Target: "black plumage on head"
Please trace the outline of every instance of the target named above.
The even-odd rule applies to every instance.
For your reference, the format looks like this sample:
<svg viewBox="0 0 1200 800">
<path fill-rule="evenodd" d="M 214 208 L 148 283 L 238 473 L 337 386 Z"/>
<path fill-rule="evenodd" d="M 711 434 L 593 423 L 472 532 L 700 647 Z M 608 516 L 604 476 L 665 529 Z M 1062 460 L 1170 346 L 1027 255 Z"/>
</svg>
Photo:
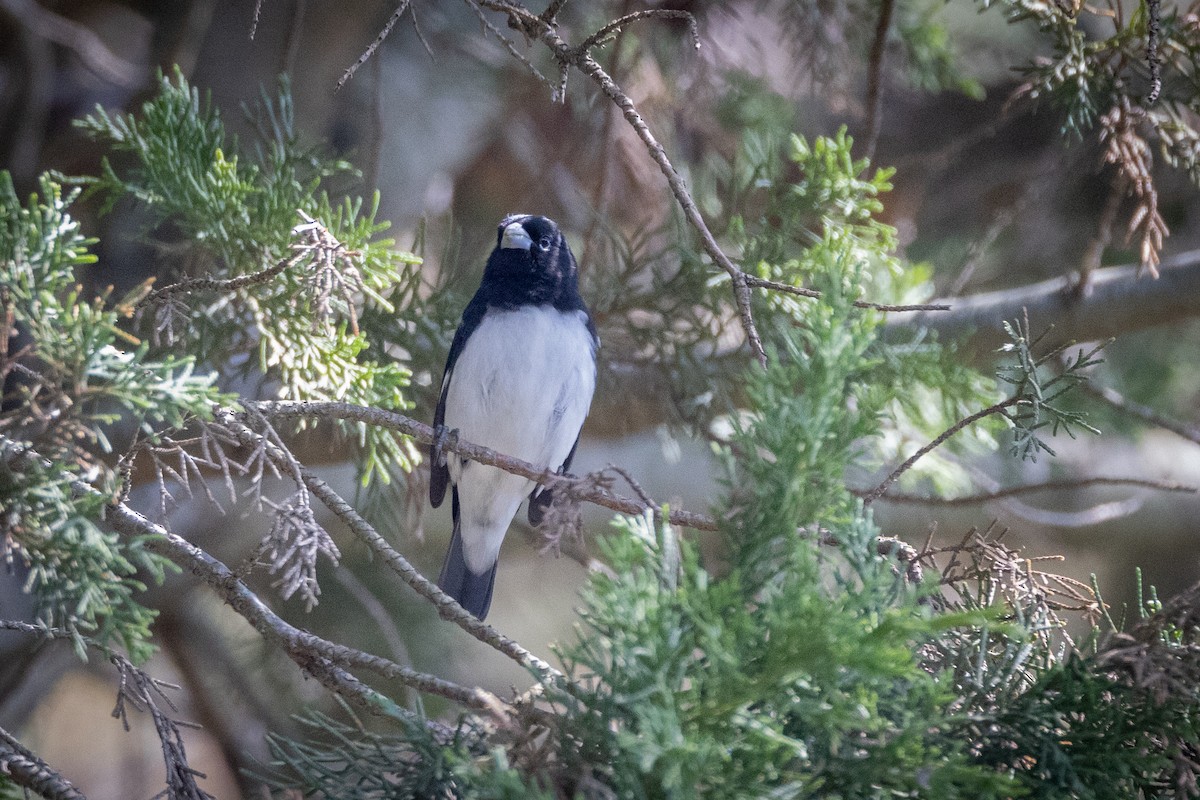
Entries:
<svg viewBox="0 0 1200 800">
<path fill-rule="evenodd" d="M 526 305 L 551 305 L 560 310 L 584 309 L 584 304 L 578 293 L 578 271 L 575 259 L 556 223 L 547 217 L 520 214 L 506 216 L 498 226 L 496 246 L 488 259 L 479 293 L 487 298 L 487 304 L 493 307 L 511 309 Z M 503 246 L 505 229 L 518 222 L 531 240 L 528 249 Z"/>
</svg>

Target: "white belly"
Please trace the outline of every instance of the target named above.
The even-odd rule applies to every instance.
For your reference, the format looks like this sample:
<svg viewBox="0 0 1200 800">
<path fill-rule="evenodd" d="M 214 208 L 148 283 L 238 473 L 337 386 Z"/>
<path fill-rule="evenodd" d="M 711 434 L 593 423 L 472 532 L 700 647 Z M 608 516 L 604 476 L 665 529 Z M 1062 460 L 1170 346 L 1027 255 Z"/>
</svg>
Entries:
<svg viewBox="0 0 1200 800">
<path fill-rule="evenodd" d="M 572 448 L 590 406 L 595 384 L 594 340 L 586 327 L 582 312 L 562 312 L 546 305 L 507 311 L 490 310 L 470 337 L 454 366 L 447 394 L 444 425 L 458 430 L 461 438 L 552 470 L 559 469 Z M 450 475 L 458 488 L 465 561 L 472 572 L 481 573 L 494 562 L 507 528 L 524 497 L 532 490 L 533 482 L 498 469 L 450 457 Z"/>
</svg>

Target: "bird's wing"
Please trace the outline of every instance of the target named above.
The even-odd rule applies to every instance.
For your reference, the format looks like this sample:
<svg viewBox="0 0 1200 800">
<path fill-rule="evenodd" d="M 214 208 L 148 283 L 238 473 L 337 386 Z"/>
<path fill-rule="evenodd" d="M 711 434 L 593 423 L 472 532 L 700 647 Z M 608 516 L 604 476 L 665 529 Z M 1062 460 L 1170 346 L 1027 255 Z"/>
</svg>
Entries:
<svg viewBox="0 0 1200 800">
<path fill-rule="evenodd" d="M 477 329 L 487 310 L 486 303 L 478 292 L 464 311 L 461 323 L 456 331 L 447 359 L 439 398 L 435 411 L 433 424 L 436 432 L 444 423 L 447 396 L 455 365 L 464 348 L 469 337 Z M 436 440 L 430 447 L 430 473 L 429 495 L 432 507 L 438 508 L 443 501 L 450 479 L 449 468 L 443 456 L 437 450 Z"/>
<path fill-rule="evenodd" d="M 551 504 L 553 500 L 553 490 L 539 485 L 534 488 L 529 497 L 527 512 L 529 523 L 535 527 L 540 524 L 546 510 Z M 576 439 L 564 461 L 557 471 L 562 475 L 568 472 L 581 437 L 577 435 Z"/>
</svg>

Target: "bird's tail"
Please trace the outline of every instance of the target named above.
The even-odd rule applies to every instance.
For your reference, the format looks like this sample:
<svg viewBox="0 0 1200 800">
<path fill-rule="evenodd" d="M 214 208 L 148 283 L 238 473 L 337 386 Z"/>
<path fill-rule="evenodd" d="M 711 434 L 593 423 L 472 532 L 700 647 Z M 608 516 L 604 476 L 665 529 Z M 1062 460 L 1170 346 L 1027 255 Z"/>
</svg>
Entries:
<svg viewBox="0 0 1200 800">
<path fill-rule="evenodd" d="M 439 587 L 480 620 L 486 617 L 491 604 L 497 566 L 495 561 L 484 574 L 475 574 L 468 567 L 464 559 L 457 493 L 455 488 L 453 498 L 453 511 L 454 527 L 452 541 L 438 580 Z"/>
</svg>

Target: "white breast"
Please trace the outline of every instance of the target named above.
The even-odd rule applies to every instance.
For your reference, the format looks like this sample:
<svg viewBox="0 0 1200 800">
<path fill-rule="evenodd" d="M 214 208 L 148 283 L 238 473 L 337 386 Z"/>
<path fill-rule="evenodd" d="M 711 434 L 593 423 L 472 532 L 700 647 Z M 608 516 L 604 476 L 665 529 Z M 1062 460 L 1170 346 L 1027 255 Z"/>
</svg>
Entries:
<svg viewBox="0 0 1200 800">
<path fill-rule="evenodd" d="M 469 339 L 454 365 L 446 398 L 445 426 L 458 430 L 461 438 L 552 470 L 559 469 L 572 448 L 589 409 L 595 385 L 595 340 L 586 327 L 586 317 L 579 311 L 562 312 L 546 305 L 507 311 L 489 310 Z M 453 456 L 450 460 L 451 477 L 459 489 L 464 554 L 469 567 L 478 574 L 494 561 L 508 526 L 522 499 L 532 490 L 532 481 L 471 462 L 464 466 Z"/>
</svg>

